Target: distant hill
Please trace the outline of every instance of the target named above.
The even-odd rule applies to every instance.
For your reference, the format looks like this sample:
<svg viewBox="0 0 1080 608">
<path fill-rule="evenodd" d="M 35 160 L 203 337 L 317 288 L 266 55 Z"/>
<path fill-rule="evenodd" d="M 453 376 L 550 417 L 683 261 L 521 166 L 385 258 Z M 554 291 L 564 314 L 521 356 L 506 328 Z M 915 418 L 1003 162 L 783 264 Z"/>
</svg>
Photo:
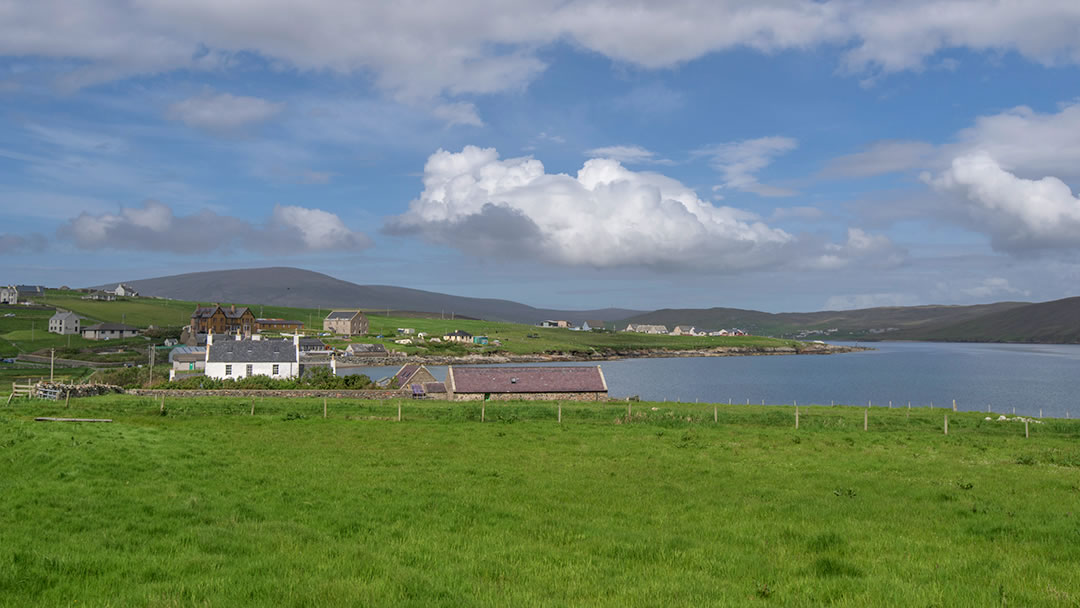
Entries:
<svg viewBox="0 0 1080 608">
<path fill-rule="evenodd" d="M 1080 343 L 1080 296 L 1058 300 L 1011 307 L 954 323 L 932 325 L 918 330 L 907 330 L 898 334 L 898 338 L 907 339 L 950 341 L 1003 342 L 1054 343 Z"/>
<path fill-rule="evenodd" d="M 828 311 L 804 313 L 771 313 L 729 308 L 691 309 L 663 309 L 625 319 L 619 323 L 647 323 L 664 324 L 670 328 L 676 325 L 691 325 L 709 330 L 739 328 L 754 334 L 781 336 L 790 336 L 809 331 L 837 330 L 830 337 L 886 338 L 891 339 L 901 334 L 912 335 L 928 330 L 939 329 L 994 313 L 1009 311 L 1030 304 L 1015 302 L 1004 302 L 992 304 L 967 306 L 942 306 L 882 307 L 843 311 Z"/>
<path fill-rule="evenodd" d="M 490 320 L 533 324 L 546 319 L 564 319 L 577 323 L 594 319 L 610 321 L 642 313 L 636 310 L 611 308 L 598 310 L 570 311 L 542 309 L 507 300 L 463 297 L 414 289 L 382 285 L 359 285 L 316 272 L 290 267 L 264 268 L 198 272 L 154 278 L 122 281 L 138 290 L 141 295 L 198 301 L 314 308 L 344 307 L 370 309 L 388 309 L 453 315 Z"/>
</svg>

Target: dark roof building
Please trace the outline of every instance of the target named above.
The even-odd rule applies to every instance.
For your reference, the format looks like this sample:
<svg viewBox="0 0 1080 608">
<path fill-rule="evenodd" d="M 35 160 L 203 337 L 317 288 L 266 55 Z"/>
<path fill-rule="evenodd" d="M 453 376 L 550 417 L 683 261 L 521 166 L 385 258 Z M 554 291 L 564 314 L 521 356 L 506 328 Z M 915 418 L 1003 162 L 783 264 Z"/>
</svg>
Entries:
<svg viewBox="0 0 1080 608">
<path fill-rule="evenodd" d="M 359 310 L 333 310 L 323 320 L 323 330 L 337 334 L 346 335 L 351 335 L 366 334 L 368 330 L 368 321 L 365 315 Z"/>
<path fill-rule="evenodd" d="M 402 366 L 391 380 L 397 387 L 402 388 L 415 384 L 433 383 L 438 381 L 424 365 L 408 364 Z"/>
<path fill-rule="evenodd" d="M 261 340 L 245 339 L 241 340 L 227 339 L 212 342 L 208 347 L 207 362 L 239 363 L 260 362 L 294 363 L 298 360 L 296 346 L 292 340 Z"/>
<path fill-rule="evenodd" d="M 326 344 L 320 339 L 312 337 L 301 337 L 299 340 L 299 347 L 301 352 L 306 352 L 326 350 Z"/>
<path fill-rule="evenodd" d="M 447 370 L 446 390 L 450 398 L 460 400 L 522 400 L 554 399 L 573 400 L 601 400 L 607 397 L 608 388 L 600 366 L 530 367 L 465 367 L 449 366 Z"/>
<path fill-rule="evenodd" d="M 351 355 L 356 356 L 378 357 L 387 356 L 388 352 L 384 344 L 353 343 L 347 347 L 346 352 Z"/>
<path fill-rule="evenodd" d="M 139 335 L 140 329 L 129 325 L 118 323 L 101 323 L 81 328 L 81 333 L 83 338 L 92 340 L 111 339 L 119 339 L 133 337 Z"/>
</svg>

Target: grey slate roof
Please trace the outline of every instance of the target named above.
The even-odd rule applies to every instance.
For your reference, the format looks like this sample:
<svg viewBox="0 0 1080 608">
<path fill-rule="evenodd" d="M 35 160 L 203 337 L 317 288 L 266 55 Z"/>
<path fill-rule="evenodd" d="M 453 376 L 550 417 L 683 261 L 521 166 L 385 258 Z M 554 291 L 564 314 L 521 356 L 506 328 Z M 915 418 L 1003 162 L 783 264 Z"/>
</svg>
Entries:
<svg viewBox="0 0 1080 608">
<path fill-rule="evenodd" d="M 348 349 L 354 354 L 364 354 L 383 355 L 387 354 L 387 348 L 382 344 L 354 343 L 349 345 Z"/>
<path fill-rule="evenodd" d="M 51 317 L 50 320 L 70 320 L 72 321 L 77 320 L 81 317 L 70 311 L 59 311 Z"/>
<path fill-rule="evenodd" d="M 106 322 L 82 328 L 85 331 L 138 331 L 140 330 L 136 327 L 120 323 L 116 323 Z"/>
<path fill-rule="evenodd" d="M 599 366 L 584 366 L 562 367 L 547 366 L 527 367 L 492 367 L 448 366 L 447 385 L 456 393 L 543 393 L 576 392 L 606 393 L 608 389 Z"/>
<path fill-rule="evenodd" d="M 296 362 L 297 358 L 294 344 L 289 340 L 245 340 L 225 340 L 216 342 L 209 346 L 208 362 L 243 363 L 266 362 L 276 363 Z"/>
<path fill-rule="evenodd" d="M 193 360 L 200 360 L 205 359 L 205 347 L 189 346 L 179 346 L 169 351 L 168 359 L 170 363 L 176 360 L 186 361 Z"/>
<path fill-rule="evenodd" d="M 331 311 L 326 318 L 327 320 L 344 319 L 351 319 L 357 315 L 360 314 L 359 311 L 353 310 L 349 310 L 345 311 Z"/>
</svg>

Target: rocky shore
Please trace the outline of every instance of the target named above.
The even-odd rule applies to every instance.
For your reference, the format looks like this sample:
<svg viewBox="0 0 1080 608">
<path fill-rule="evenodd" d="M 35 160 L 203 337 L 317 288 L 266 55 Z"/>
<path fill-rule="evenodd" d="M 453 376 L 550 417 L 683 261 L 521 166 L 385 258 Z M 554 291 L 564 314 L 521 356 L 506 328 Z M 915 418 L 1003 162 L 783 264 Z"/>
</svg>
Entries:
<svg viewBox="0 0 1080 608">
<path fill-rule="evenodd" d="M 586 351 L 528 354 L 516 354 L 506 353 L 453 356 L 416 355 L 375 358 L 364 358 L 338 359 L 338 368 L 355 367 L 399 366 L 405 364 L 446 365 L 473 365 L 548 362 L 598 362 L 621 359 L 640 358 L 720 357 L 739 356 L 812 355 L 826 355 L 873 350 L 869 348 L 826 344 L 807 344 L 802 347 L 718 347 L 702 349 L 678 350 L 653 349 L 615 350 L 610 349 Z M 320 361 L 309 360 L 308 364 L 319 365 Z M 329 364 L 329 358 L 324 363 Z"/>
</svg>

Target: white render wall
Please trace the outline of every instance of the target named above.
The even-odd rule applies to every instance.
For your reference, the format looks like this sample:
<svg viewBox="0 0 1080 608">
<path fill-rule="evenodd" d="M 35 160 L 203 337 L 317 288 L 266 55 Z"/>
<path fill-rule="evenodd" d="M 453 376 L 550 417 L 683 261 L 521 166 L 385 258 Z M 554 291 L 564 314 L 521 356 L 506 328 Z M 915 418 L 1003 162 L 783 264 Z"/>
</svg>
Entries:
<svg viewBox="0 0 1080 608">
<path fill-rule="evenodd" d="M 274 378 L 293 378 L 299 376 L 299 362 L 282 362 L 278 363 L 262 362 L 251 362 L 253 369 L 251 375 L 262 375 Z M 205 367 L 205 375 L 212 378 L 221 379 L 231 378 L 238 379 L 247 377 L 247 362 L 228 363 L 220 362 L 206 362 Z M 276 375 L 272 373 L 273 365 L 279 365 L 279 371 Z M 226 365 L 231 365 L 231 375 L 225 375 Z"/>
</svg>

